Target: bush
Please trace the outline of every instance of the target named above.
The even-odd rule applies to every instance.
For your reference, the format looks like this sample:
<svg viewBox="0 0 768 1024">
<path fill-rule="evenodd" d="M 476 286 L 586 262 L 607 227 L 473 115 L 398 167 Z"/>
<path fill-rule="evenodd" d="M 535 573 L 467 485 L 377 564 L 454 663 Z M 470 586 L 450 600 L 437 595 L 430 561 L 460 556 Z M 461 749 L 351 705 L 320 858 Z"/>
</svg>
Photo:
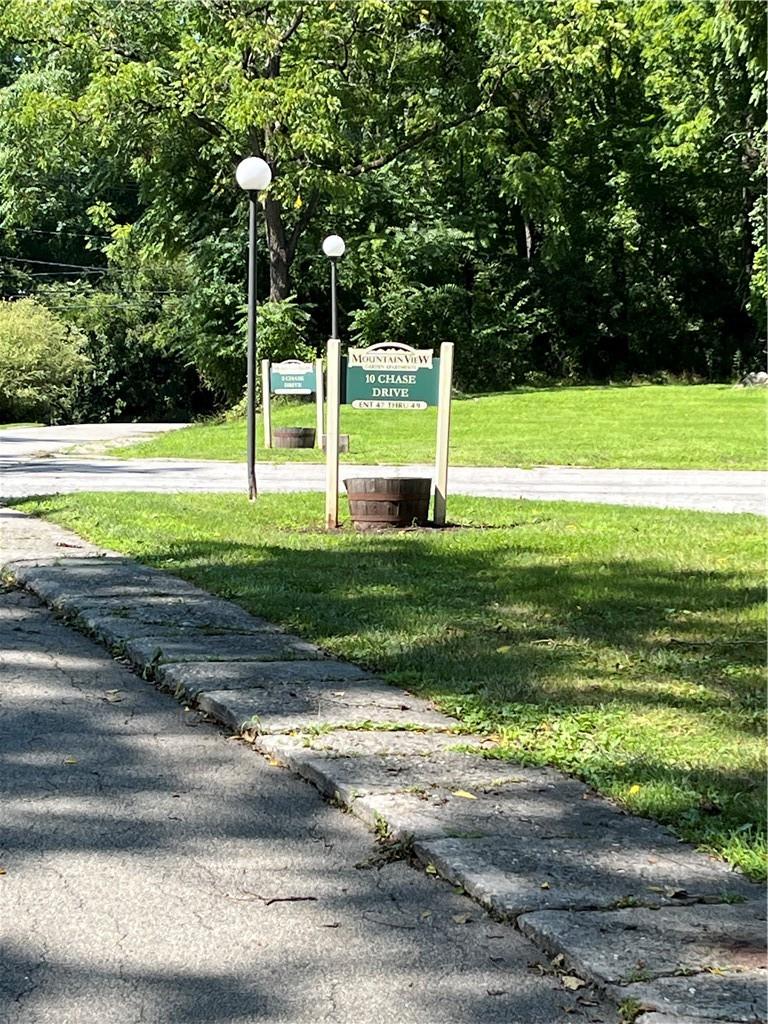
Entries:
<svg viewBox="0 0 768 1024">
<path fill-rule="evenodd" d="M 309 314 L 297 303 L 295 295 L 283 300 L 260 303 L 257 310 L 257 359 L 255 389 L 256 403 L 261 405 L 261 361 L 266 358 L 275 363 L 287 359 L 296 359 L 313 362 L 317 353 L 305 336 L 310 320 Z M 241 396 L 233 405 L 231 396 L 228 414 L 232 419 L 246 415 L 246 397 L 241 386 L 237 389 Z M 239 324 L 238 332 L 245 344 L 246 319 Z"/>
<path fill-rule="evenodd" d="M 49 422 L 59 419 L 70 395 L 75 377 L 89 363 L 82 351 L 84 338 L 78 330 L 69 326 L 52 312 L 30 298 L 17 301 L 0 301 L 0 420 L 7 422 L 26 419 L 39 419 Z"/>
</svg>

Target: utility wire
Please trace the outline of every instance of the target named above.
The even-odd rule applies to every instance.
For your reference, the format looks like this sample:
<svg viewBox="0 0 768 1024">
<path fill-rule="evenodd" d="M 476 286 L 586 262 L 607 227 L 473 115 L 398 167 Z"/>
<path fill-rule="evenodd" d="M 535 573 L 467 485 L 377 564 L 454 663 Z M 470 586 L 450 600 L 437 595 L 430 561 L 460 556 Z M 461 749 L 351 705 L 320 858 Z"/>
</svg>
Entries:
<svg viewBox="0 0 768 1024">
<path fill-rule="evenodd" d="M 64 235 L 74 237 L 95 238 L 108 240 L 113 237 L 109 235 L 98 234 L 91 232 L 81 232 L 62 229 L 58 231 L 9 226 L 7 225 L 2 229 L 9 234 L 14 233 L 41 234 L 41 235 L 58 236 Z"/>
<path fill-rule="evenodd" d="M 32 259 L 19 257 L 7 256 L 1 256 L 0 261 L 4 260 L 17 263 L 26 263 L 34 265 L 41 265 L 61 267 L 66 267 L 83 270 L 102 271 L 106 271 L 110 268 L 50 261 Z"/>
</svg>

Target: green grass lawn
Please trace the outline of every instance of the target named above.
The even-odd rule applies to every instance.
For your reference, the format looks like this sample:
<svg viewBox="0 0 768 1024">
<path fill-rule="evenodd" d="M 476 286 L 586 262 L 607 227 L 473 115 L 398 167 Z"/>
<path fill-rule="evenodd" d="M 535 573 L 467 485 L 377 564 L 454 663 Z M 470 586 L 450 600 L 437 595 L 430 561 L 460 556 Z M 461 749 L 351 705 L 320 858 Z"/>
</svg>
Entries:
<svg viewBox="0 0 768 1024">
<path fill-rule="evenodd" d="M 453 465 L 517 466 L 568 465 L 597 467 L 765 469 L 765 393 L 760 389 L 740 389 L 725 385 L 675 386 L 557 388 L 515 392 L 454 400 L 451 457 Z M 359 411 L 346 406 L 341 409 L 341 431 L 351 435 L 351 454 L 342 456 L 342 462 L 401 464 L 434 460 L 436 416 L 434 409 L 418 412 Z M 245 429 L 243 420 L 218 424 L 202 424 L 110 452 L 125 457 L 157 457 L 230 460 L 244 459 Z M 273 426 L 315 426 L 314 404 L 282 401 L 273 406 Z M 321 461 L 320 451 L 265 450 L 259 435 L 259 460 L 280 461 Z"/>
<path fill-rule="evenodd" d="M 664 821 L 685 837 L 759 877 L 765 874 L 763 628 L 763 520 L 756 516 L 453 497 L 450 512 L 464 529 L 357 535 L 348 527 L 330 535 L 316 528 L 322 520 L 322 495 L 265 495 L 254 504 L 231 495 L 81 494 L 23 502 L 19 506 L 70 527 L 90 539 L 180 575 L 385 676 L 390 681 L 431 698 L 468 727 L 498 736 L 503 757 L 535 764 L 552 764 L 578 775 L 634 811 Z"/>
</svg>

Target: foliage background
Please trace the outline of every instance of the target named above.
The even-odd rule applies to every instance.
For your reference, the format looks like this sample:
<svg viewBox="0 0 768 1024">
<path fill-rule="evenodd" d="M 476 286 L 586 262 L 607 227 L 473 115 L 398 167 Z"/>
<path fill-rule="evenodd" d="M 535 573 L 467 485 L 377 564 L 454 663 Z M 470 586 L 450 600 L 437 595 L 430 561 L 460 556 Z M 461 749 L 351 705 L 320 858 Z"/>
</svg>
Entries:
<svg viewBox="0 0 768 1024">
<path fill-rule="evenodd" d="M 233 170 L 242 156 L 257 152 L 271 163 L 275 180 L 263 197 L 264 240 L 260 256 L 261 352 L 281 357 L 320 351 L 329 330 L 327 266 L 319 244 L 330 230 L 343 234 L 349 247 L 340 269 L 340 303 L 346 339 L 457 345 L 457 384 L 465 391 L 497 390 L 545 380 L 602 380 L 666 374 L 723 381 L 759 365 L 765 331 L 765 17 L 761 0 L 550 0 L 397 1 L 159 0 L 154 4 L 100 0 L 5 0 L 0 29 L 0 296 L 10 300 L 32 295 L 85 335 L 90 370 L 78 373 L 69 414 L 74 417 L 174 418 L 237 402 L 244 379 L 244 282 L 247 203 L 234 183 Z"/>
</svg>

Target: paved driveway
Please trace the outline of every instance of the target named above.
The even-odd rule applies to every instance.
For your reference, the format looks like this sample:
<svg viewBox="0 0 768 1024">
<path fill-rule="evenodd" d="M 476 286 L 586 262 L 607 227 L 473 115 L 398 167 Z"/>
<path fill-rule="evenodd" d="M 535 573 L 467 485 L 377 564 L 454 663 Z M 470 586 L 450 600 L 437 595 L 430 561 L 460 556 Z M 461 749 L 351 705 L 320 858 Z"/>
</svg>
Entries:
<svg viewBox="0 0 768 1024">
<path fill-rule="evenodd" d="M 122 460 L 103 456 L 55 454 L 64 447 L 126 437 L 119 432 L 150 433 L 180 425 L 116 425 L 112 424 L 83 427 L 41 428 L 31 431 L 0 431 L 0 497 L 9 498 L 40 494 L 83 491 L 246 492 L 244 463 L 157 459 Z M 741 471 L 593 469 L 568 467 L 542 467 L 533 469 L 452 467 L 449 476 L 450 493 L 491 497 L 554 500 L 765 514 L 768 473 Z M 322 491 L 325 485 L 325 466 L 318 464 L 259 464 L 258 483 L 263 492 Z M 342 463 L 340 477 L 379 475 L 410 476 L 432 476 L 432 466 L 364 466 Z"/>
</svg>

